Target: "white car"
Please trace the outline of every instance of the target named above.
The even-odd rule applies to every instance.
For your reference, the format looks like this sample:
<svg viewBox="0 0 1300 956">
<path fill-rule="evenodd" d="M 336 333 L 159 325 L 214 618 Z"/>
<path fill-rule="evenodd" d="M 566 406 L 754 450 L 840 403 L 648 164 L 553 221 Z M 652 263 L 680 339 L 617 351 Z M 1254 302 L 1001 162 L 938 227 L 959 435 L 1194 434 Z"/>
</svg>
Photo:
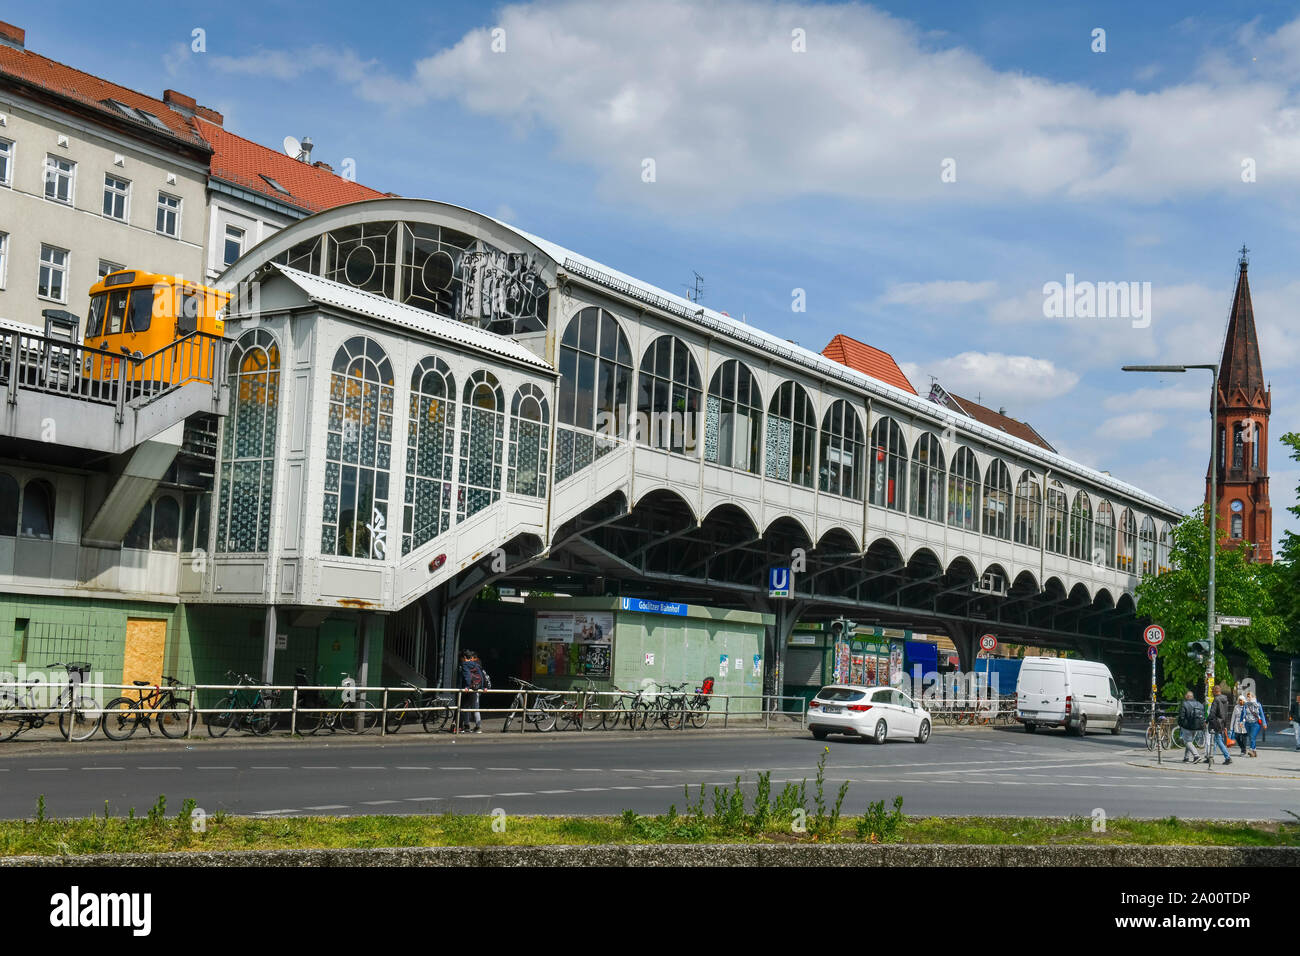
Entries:
<svg viewBox="0 0 1300 956">
<path fill-rule="evenodd" d="M 832 733 L 860 737 L 883 745 L 891 734 L 903 738 L 910 737 L 920 744 L 928 741 L 932 725 L 931 714 L 908 696 L 895 688 L 837 684 L 823 687 L 809 704 L 808 725 L 814 738 L 822 740 Z"/>
</svg>

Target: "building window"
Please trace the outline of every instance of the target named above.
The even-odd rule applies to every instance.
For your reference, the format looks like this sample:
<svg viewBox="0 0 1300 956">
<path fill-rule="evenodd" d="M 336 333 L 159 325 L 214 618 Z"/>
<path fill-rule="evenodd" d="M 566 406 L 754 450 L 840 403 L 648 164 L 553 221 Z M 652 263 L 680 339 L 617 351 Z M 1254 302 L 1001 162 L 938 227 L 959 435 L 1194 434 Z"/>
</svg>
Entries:
<svg viewBox="0 0 1300 956">
<path fill-rule="evenodd" d="M 42 243 L 41 248 L 38 281 L 38 297 L 48 299 L 65 304 L 69 253 L 65 250 Z"/>
<path fill-rule="evenodd" d="M 273 474 L 276 447 L 280 356 L 277 342 L 268 331 L 256 329 L 244 333 L 235 344 L 228 365 L 230 408 L 223 426 L 222 462 L 218 490 L 218 528 L 215 548 L 219 552 L 264 553 L 269 550 Z"/>
<path fill-rule="evenodd" d="M 856 412 L 847 400 L 840 399 L 834 402 L 822 419 L 819 467 L 819 487 L 822 492 L 857 499 L 862 499 L 864 431 Z"/>
<path fill-rule="evenodd" d="M 612 313 L 592 307 L 581 310 L 570 319 L 561 342 L 559 361 L 561 375 L 557 415 L 555 478 L 561 481 L 613 449 L 627 436 L 633 377 L 632 357 L 628 338 Z"/>
<path fill-rule="evenodd" d="M 52 539 L 55 511 L 55 493 L 52 483 L 43 479 L 32 479 L 25 484 L 22 494 L 20 536 L 44 539 Z"/>
<path fill-rule="evenodd" d="M 170 495 L 162 495 L 154 501 L 146 503 L 123 539 L 123 548 L 150 550 L 176 554 L 180 540 L 181 509 L 178 500 Z"/>
<path fill-rule="evenodd" d="M 719 366 L 712 379 L 706 401 L 705 461 L 757 474 L 759 470 L 760 435 L 762 431 L 762 406 L 757 383 L 748 367 L 737 360 L 730 360 Z"/>
<path fill-rule="evenodd" d="M 128 219 L 129 211 L 130 182 L 106 173 L 105 178 L 103 204 L 103 216 L 124 222 Z"/>
<path fill-rule="evenodd" d="M 454 454 L 455 394 L 454 378 L 447 365 L 435 356 L 428 356 L 417 364 L 412 374 L 409 408 L 404 503 L 402 554 L 406 554 L 449 529 L 450 522 Z"/>
<path fill-rule="evenodd" d="M 685 342 L 671 335 L 662 335 L 646 349 L 642 359 L 638 383 L 637 440 L 651 447 L 680 454 L 696 453 L 702 391 L 701 378 L 696 364 Z"/>
<path fill-rule="evenodd" d="M 1251 450 L 1252 470 L 1259 470 L 1259 461 L 1261 440 L 1260 429 L 1258 423 L 1252 423 L 1251 430 Z M 0 280 L 2 280 L 2 274 L 0 274 Z"/>
<path fill-rule="evenodd" d="M 174 238 L 178 238 L 181 208 L 181 199 L 159 191 L 156 220 L 156 232 Z"/>
<path fill-rule="evenodd" d="M 496 377 L 486 370 L 478 370 L 471 375 L 464 388 L 459 470 L 458 520 L 464 520 L 500 499 L 501 491 L 504 436 L 504 395 Z"/>
<path fill-rule="evenodd" d="M 1048 487 L 1046 499 L 1047 513 L 1045 549 L 1054 554 L 1066 555 L 1068 548 L 1069 513 L 1067 496 L 1063 486 L 1060 482 L 1053 480 Z"/>
<path fill-rule="evenodd" d="M 1157 574 L 1163 574 L 1170 570 L 1170 556 L 1171 534 L 1172 530 L 1170 524 L 1163 524 L 1159 535 L 1157 557 Z"/>
<path fill-rule="evenodd" d="M 985 535 L 1009 540 L 1011 536 L 1010 522 L 1011 510 L 1011 488 L 1010 475 L 1006 465 L 1000 459 L 993 459 L 986 470 L 984 488 L 983 531 Z"/>
<path fill-rule="evenodd" d="M 532 383 L 521 385 L 513 397 L 512 404 L 507 481 L 507 490 L 512 493 L 544 498 L 546 493 L 547 460 L 548 456 L 547 425 L 549 421 L 548 404 L 542 390 Z"/>
<path fill-rule="evenodd" d="M 394 392 L 394 379 L 390 360 L 376 342 L 364 336 L 353 336 L 336 351 L 331 376 L 321 550 L 325 554 L 382 560 L 387 556 L 387 528 Z"/>
<path fill-rule="evenodd" d="M 0 472 L 0 536 L 6 536 L 13 537 L 17 535 L 20 499 L 20 490 L 17 480 L 7 473 Z"/>
<path fill-rule="evenodd" d="M 181 549 L 183 553 L 198 556 L 199 552 L 194 549 L 206 550 L 208 546 L 211 500 L 211 492 L 186 493 L 183 508 L 181 527 L 182 534 Z"/>
<path fill-rule="evenodd" d="M 1233 514 L 1231 517 L 1231 539 L 1241 539 L 1243 536 L 1243 516 L 1239 514 Z"/>
<path fill-rule="evenodd" d="M 1070 522 L 1069 556 L 1077 560 L 1093 561 L 1092 550 L 1093 525 L 1090 498 L 1084 491 L 1078 491 L 1075 497 Z"/>
<path fill-rule="evenodd" d="M 975 532 L 978 528 L 980 482 L 978 468 L 974 453 L 965 446 L 959 448 L 954 457 L 948 483 L 948 525 Z"/>
<path fill-rule="evenodd" d="M 937 522 L 943 520 L 943 488 L 945 469 L 944 457 L 939 439 L 930 433 L 923 433 L 917 441 L 912 454 L 910 480 L 911 489 L 910 514 Z"/>
<path fill-rule="evenodd" d="M 1095 537 L 1095 549 L 1100 552 L 1100 556 L 1106 567 L 1114 569 L 1117 561 L 1115 523 L 1112 507 L 1108 501 L 1102 500 L 1099 504 L 1097 511 L 1094 529 Z"/>
<path fill-rule="evenodd" d="M 101 259 L 98 262 L 98 278 L 102 280 L 106 276 L 114 272 L 120 271 L 124 269 L 124 265 Z"/>
<path fill-rule="evenodd" d="M 893 420 L 887 417 L 879 419 L 872 428 L 869 484 L 871 504 L 893 510 L 903 510 L 905 494 L 904 478 L 907 465 L 907 455 L 901 427 Z"/>
<path fill-rule="evenodd" d="M 1155 541 L 1156 533 L 1155 524 L 1152 518 L 1148 516 L 1142 522 L 1139 534 L 1139 563 L 1142 576 L 1156 574 L 1156 550 Z"/>
<path fill-rule="evenodd" d="M 1016 543 L 1035 548 L 1039 547 L 1041 538 L 1040 532 L 1041 522 L 1042 492 L 1038 477 L 1031 471 L 1026 471 L 1017 483 L 1015 494 L 1013 539 Z"/>
<path fill-rule="evenodd" d="M 225 230 L 223 259 L 224 265 L 229 266 L 239 259 L 242 254 L 245 235 L 245 230 L 232 225 L 226 225 Z"/>
<path fill-rule="evenodd" d="M 47 156 L 45 166 L 45 198 L 69 205 L 73 204 L 75 172 L 76 163 L 53 156 Z"/>
<path fill-rule="evenodd" d="M 4 289 L 6 284 L 9 243 L 9 237 L 7 233 L 0 232 L 0 289 Z"/>
<path fill-rule="evenodd" d="M 1241 469 L 1244 465 L 1244 427 L 1240 424 L 1236 424 L 1233 429 L 1232 467 L 1235 469 Z"/>
<path fill-rule="evenodd" d="M 814 486 L 817 429 L 815 411 L 806 390 L 797 382 L 787 381 L 779 386 L 769 405 L 766 432 L 766 455 L 764 471 L 766 477 L 789 482 L 810 488 Z"/>
<path fill-rule="evenodd" d="M 12 178 L 14 151 L 14 145 L 12 141 L 0 139 L 0 186 L 8 187 L 12 185 Z"/>
<path fill-rule="evenodd" d="M 1137 548 L 1137 528 L 1135 519 L 1131 509 L 1126 508 L 1120 515 L 1118 538 L 1118 560 L 1119 569 L 1131 573 L 1136 573 L 1135 560 Z"/>
</svg>

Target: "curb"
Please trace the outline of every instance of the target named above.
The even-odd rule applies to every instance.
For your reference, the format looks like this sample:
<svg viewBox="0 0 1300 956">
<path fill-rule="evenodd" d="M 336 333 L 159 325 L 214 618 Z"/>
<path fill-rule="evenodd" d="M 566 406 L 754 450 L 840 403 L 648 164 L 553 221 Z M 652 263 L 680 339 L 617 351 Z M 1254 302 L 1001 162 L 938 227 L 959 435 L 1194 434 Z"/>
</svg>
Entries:
<svg viewBox="0 0 1300 956">
<path fill-rule="evenodd" d="M 1258 779 L 1293 780 L 1300 780 L 1300 772 L 1256 773 L 1248 771 L 1231 769 L 1225 770 L 1217 770 L 1213 768 L 1222 766 L 1221 762 L 1217 762 L 1210 769 L 1210 773 L 1228 776 Z M 1173 766 L 1135 761 L 1124 761 L 1127 765 L 1145 769 L 1169 772 L 1199 774 L 1205 777 L 1207 769 L 1203 764 L 1189 764 L 1185 766 Z M 1181 759 L 1174 761 L 1181 764 Z M 1238 762 L 1234 758 L 1234 765 Z"/>
<path fill-rule="evenodd" d="M 1300 866 L 1300 847 L 1222 847 L 1121 845 L 1099 846 L 1056 846 L 878 845 L 860 844 L 790 845 L 648 845 L 455 847 L 103 854 L 50 857 L 0 857 L 0 867 L 87 867 L 246 866 L 291 867 L 355 866 L 490 867 L 631 866 L 808 867 L 1002 867 L 1015 866 L 1162 867 Z"/>
</svg>

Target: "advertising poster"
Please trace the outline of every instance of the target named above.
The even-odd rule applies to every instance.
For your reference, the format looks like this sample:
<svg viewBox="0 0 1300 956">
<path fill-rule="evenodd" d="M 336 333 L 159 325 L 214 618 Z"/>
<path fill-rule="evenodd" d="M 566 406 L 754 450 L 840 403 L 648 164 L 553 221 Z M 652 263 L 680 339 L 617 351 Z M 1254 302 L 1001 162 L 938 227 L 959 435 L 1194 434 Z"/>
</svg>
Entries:
<svg viewBox="0 0 1300 956">
<path fill-rule="evenodd" d="M 897 686 L 901 684 L 904 676 L 904 642 L 891 641 L 889 647 L 889 682 L 891 686 Z"/>
<path fill-rule="evenodd" d="M 719 679 L 725 679 L 728 674 L 728 668 L 729 660 L 728 655 L 720 655 L 719 668 Z"/>
<path fill-rule="evenodd" d="M 848 682 L 851 676 L 851 653 L 849 644 L 845 642 L 835 642 L 834 649 L 832 683 L 842 684 Z"/>
<path fill-rule="evenodd" d="M 608 678 L 611 674 L 612 662 L 613 612 L 566 612 L 538 611 L 535 622 L 534 674 L 541 676 L 582 676 L 594 678 Z"/>
</svg>

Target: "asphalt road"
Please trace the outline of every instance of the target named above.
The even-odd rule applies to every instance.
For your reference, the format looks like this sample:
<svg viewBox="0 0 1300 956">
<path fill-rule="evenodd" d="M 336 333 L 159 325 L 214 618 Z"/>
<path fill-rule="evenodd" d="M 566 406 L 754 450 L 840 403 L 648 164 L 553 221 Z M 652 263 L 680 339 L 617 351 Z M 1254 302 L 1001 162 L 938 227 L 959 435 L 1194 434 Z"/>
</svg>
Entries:
<svg viewBox="0 0 1300 956">
<path fill-rule="evenodd" d="M 629 809 L 651 814 L 686 805 L 683 786 L 730 784 L 738 774 L 751 788 L 758 771 L 771 770 L 775 791 L 786 781 L 809 780 L 809 802 L 822 743 L 795 729 L 786 731 L 554 734 L 507 738 L 500 735 L 427 737 L 417 733 L 391 738 L 338 738 L 278 742 L 128 742 L 124 744 L 43 745 L 25 753 L 0 753 L 0 818 L 33 817 L 38 795 L 45 795 L 47 816 L 77 816 L 103 812 L 106 800 L 111 813 L 144 812 L 163 793 L 172 814 L 191 796 L 206 812 L 277 815 L 487 813 L 500 807 L 508 814 L 613 814 Z M 1286 809 L 1300 811 L 1300 778 L 1246 774 L 1251 762 L 1209 771 L 1146 767 L 1149 756 L 1138 733 L 1091 735 L 1082 740 L 1057 733 L 1026 734 L 1018 728 L 939 729 L 925 746 L 899 740 L 880 746 L 831 737 L 825 785 L 829 800 L 844 779 L 851 781 L 843 812 L 861 814 L 868 802 L 901 794 L 908 814 L 1088 815 L 1099 806 L 1110 816 L 1240 819 L 1289 819 Z M 1291 737 L 1269 738 L 1270 757 L 1300 762 Z"/>
</svg>

